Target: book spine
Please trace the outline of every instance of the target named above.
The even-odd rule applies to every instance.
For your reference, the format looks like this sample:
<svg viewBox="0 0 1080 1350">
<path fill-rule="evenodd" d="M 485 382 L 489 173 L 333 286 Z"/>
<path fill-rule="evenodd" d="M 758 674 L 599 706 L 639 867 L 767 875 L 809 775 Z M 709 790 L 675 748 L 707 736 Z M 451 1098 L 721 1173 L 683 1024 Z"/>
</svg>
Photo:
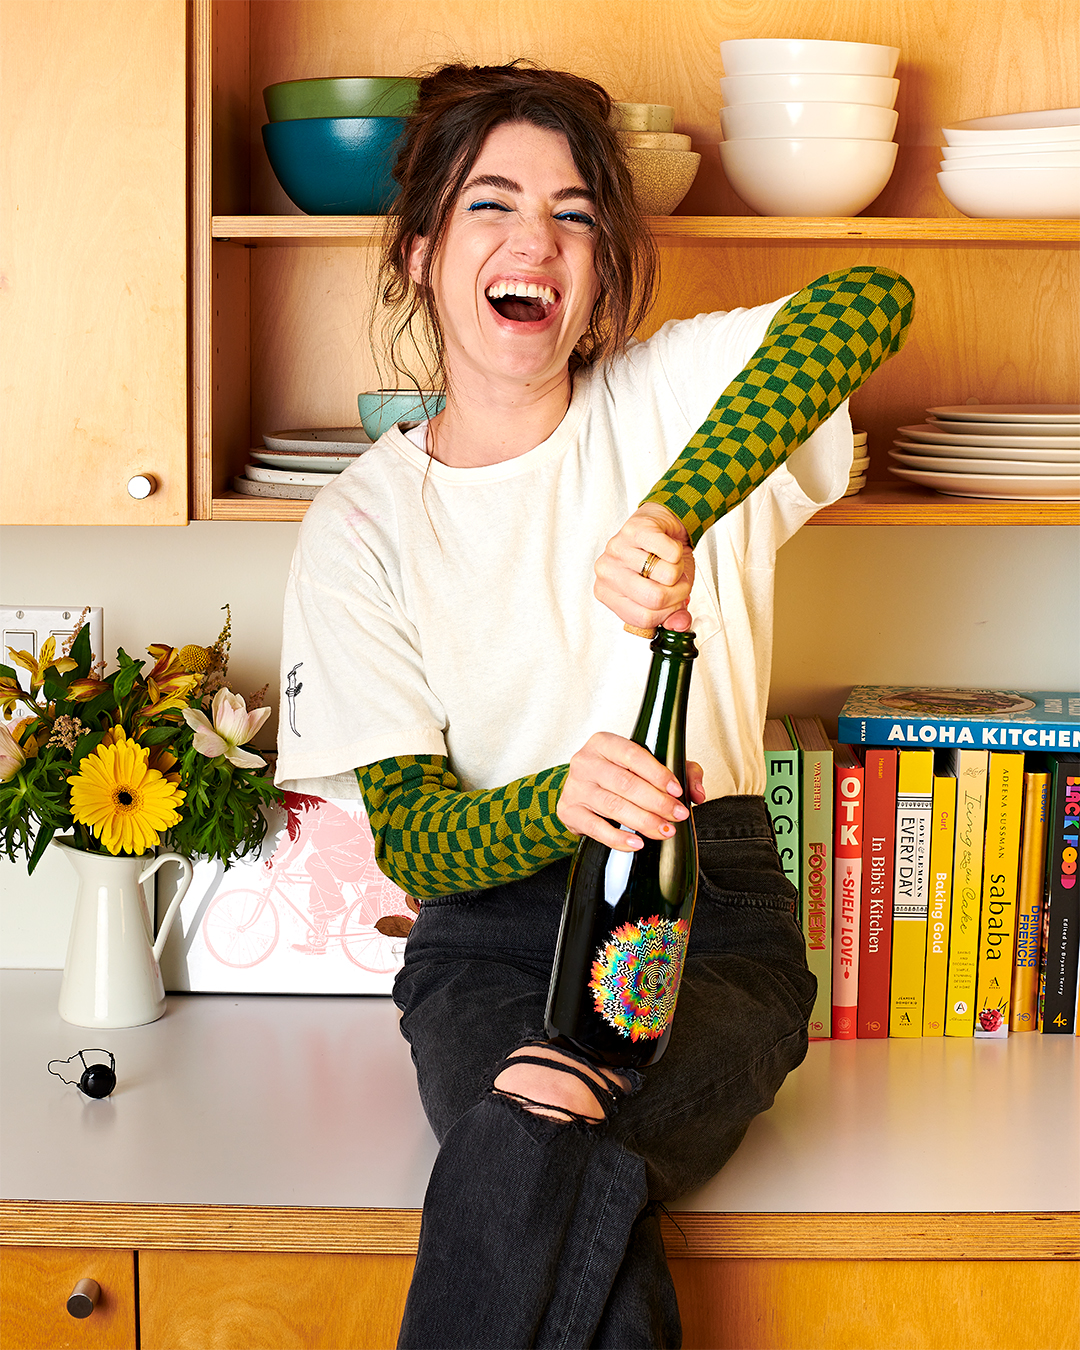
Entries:
<svg viewBox="0 0 1080 1350">
<path fill-rule="evenodd" d="M 858 1036 L 862 1038 L 885 1038 L 888 1033 L 892 914 L 891 910 L 895 824 L 897 750 L 873 748 L 867 751 L 864 767 L 863 887 L 860 920 L 860 954 L 858 1004 Z"/>
<path fill-rule="evenodd" d="M 801 781 L 801 810 L 800 814 L 802 927 L 806 942 L 808 966 L 817 979 L 817 994 L 808 1025 L 809 1038 L 826 1039 L 831 1037 L 831 985 L 832 963 L 831 920 L 832 790 L 832 750 L 800 747 Z M 793 739 L 797 740 L 794 728 L 788 723 Z"/>
<path fill-rule="evenodd" d="M 1080 750 L 1080 730 L 1074 722 L 1003 723 L 981 720 L 924 719 L 908 717 L 861 717 L 841 715 L 838 720 L 838 738 L 842 743 L 905 747 L 975 749 L 1070 753 Z"/>
<path fill-rule="evenodd" d="M 984 843 L 986 788 L 989 755 L 985 750 L 962 750 L 956 756 L 957 797 L 949 960 L 947 987 L 945 1035 L 950 1036 L 973 1036 Z"/>
<path fill-rule="evenodd" d="M 1050 795 L 1050 774 L 1042 772 L 1026 773 L 1021 844 L 1021 869 L 1017 908 L 1017 928 L 1014 959 L 1010 1019 L 1010 1031 L 1015 1032 L 1036 1030 L 1042 931 L 1042 910 Z"/>
<path fill-rule="evenodd" d="M 784 874 L 798 891 L 800 887 L 799 804 L 799 768 L 798 751 L 793 747 L 787 751 L 765 750 L 766 781 L 766 801 Z"/>
<path fill-rule="evenodd" d="M 929 853 L 933 800 L 933 750 L 902 750 L 899 755 L 894 873 L 889 1035 L 895 1037 L 917 1037 L 922 1034 L 923 1004 L 929 886 Z"/>
<path fill-rule="evenodd" d="M 1046 904 L 1047 919 L 1041 1029 L 1045 1034 L 1073 1034 L 1076 1026 L 1077 979 L 1080 908 L 1077 881 L 1077 858 L 1080 845 L 1080 758 L 1059 759 L 1054 770 L 1054 789 L 1047 863 Z"/>
<path fill-rule="evenodd" d="M 943 1036 L 944 1031 L 955 827 L 956 780 L 951 774 L 936 774 L 934 780 L 930 848 L 930 890 L 927 935 L 923 1015 L 923 1036 Z"/>
<path fill-rule="evenodd" d="M 1020 834 L 1023 799 L 1024 755 L 991 752 L 988 777 L 987 808 L 974 1035 L 978 1038 L 1006 1038 L 1009 1031 L 1016 902 L 1019 879 Z"/>
<path fill-rule="evenodd" d="M 860 766 L 837 766 L 834 775 L 834 845 L 832 1022 L 833 1036 L 838 1039 L 854 1039 L 857 1033 L 860 905 L 861 901 L 862 845 L 864 767 Z"/>
</svg>

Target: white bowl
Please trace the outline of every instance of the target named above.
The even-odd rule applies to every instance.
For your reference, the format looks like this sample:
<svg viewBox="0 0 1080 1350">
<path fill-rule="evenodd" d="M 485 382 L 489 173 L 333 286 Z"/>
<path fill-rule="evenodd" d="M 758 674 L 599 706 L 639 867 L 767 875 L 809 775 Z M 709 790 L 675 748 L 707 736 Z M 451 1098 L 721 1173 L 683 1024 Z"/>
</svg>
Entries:
<svg viewBox="0 0 1080 1350">
<path fill-rule="evenodd" d="M 719 110 L 724 139 L 744 139 L 770 137 L 818 138 L 825 137 L 889 141 L 894 134 L 898 118 L 898 112 L 885 107 L 852 103 L 806 102 L 765 102 L 741 104 Z"/>
<path fill-rule="evenodd" d="M 719 80 L 723 102 L 729 107 L 746 103 L 777 102 L 815 102 L 867 104 L 891 109 L 895 104 L 899 88 L 899 80 L 880 76 L 818 73 L 797 74 L 755 74 L 726 76 Z"/>
<path fill-rule="evenodd" d="M 1080 150 L 1069 152 L 1035 154 L 1019 153 L 976 157 L 959 163 L 953 160 L 942 160 L 939 167 L 944 171 L 984 171 L 1003 168 L 1061 168 L 1080 167 Z"/>
<path fill-rule="evenodd" d="M 946 198 L 965 215 L 975 218 L 1026 219 L 1080 219 L 1080 168 L 1006 168 L 993 170 L 961 169 L 940 172 L 937 176 L 939 185 Z"/>
<path fill-rule="evenodd" d="M 1019 142 L 955 146 L 941 146 L 942 159 L 953 161 L 964 160 L 973 168 L 982 157 L 1019 153 L 1027 154 L 1036 153 L 1055 153 L 1080 151 L 1080 135 L 1076 139 L 1054 142 Z M 954 167 L 962 167 L 958 163 Z"/>
<path fill-rule="evenodd" d="M 897 143 L 872 140 L 768 138 L 720 142 L 719 150 L 726 177 L 740 198 L 760 215 L 828 217 L 856 215 L 868 206 L 886 185 L 895 165 Z"/>
<path fill-rule="evenodd" d="M 723 41 L 719 44 L 725 75 L 786 72 L 797 73 L 812 73 L 817 72 L 859 74 L 893 77 L 900 53 L 900 48 L 860 42 L 768 38 L 762 39 L 739 39 Z"/>
<path fill-rule="evenodd" d="M 942 129 L 947 145 L 978 144 L 1005 144 L 1011 141 L 1037 140 L 1046 141 L 1076 139 L 1080 121 L 1080 107 L 1000 115 L 963 121 Z"/>
</svg>

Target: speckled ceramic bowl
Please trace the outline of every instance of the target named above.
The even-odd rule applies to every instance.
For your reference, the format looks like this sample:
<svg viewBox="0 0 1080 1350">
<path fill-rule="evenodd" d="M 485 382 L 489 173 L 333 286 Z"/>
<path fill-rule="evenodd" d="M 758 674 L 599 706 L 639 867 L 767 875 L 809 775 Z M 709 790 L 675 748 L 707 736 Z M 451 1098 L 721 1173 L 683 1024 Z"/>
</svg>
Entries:
<svg viewBox="0 0 1080 1350">
<path fill-rule="evenodd" d="M 656 105 L 645 103 L 613 102 L 608 120 L 610 125 L 618 130 L 635 131 L 672 132 L 674 117 L 674 108 L 666 105 Z"/>
<path fill-rule="evenodd" d="M 266 87 L 262 92 L 269 122 L 312 118 L 391 116 L 406 116 L 412 109 L 418 94 L 419 80 L 411 77 L 338 77 L 304 79 L 281 82 Z"/>
<path fill-rule="evenodd" d="M 364 430 L 373 442 L 391 427 L 403 422 L 414 423 L 432 417 L 444 407 L 445 395 L 426 390 L 422 399 L 415 390 L 376 390 L 358 394 L 358 405 L 361 422 Z"/>
<path fill-rule="evenodd" d="M 692 186 L 700 165 L 701 156 L 698 152 L 649 148 L 637 148 L 629 147 L 627 153 L 637 203 L 644 215 L 669 215 L 676 209 Z"/>
<path fill-rule="evenodd" d="M 628 148 L 648 148 L 689 151 L 692 143 L 689 135 L 675 133 L 653 132 L 619 131 L 618 135 L 621 142 Z"/>
</svg>

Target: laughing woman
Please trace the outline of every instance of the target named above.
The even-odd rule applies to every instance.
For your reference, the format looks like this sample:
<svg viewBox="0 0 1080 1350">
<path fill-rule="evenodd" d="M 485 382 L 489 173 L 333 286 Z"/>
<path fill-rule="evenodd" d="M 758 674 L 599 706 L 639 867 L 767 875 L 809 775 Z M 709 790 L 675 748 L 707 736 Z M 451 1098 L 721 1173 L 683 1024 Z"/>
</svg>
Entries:
<svg viewBox="0 0 1080 1350">
<path fill-rule="evenodd" d="M 396 355 L 417 330 L 434 353 L 447 404 L 430 422 L 391 429 L 313 502 L 301 530 L 285 602 L 283 671 L 301 670 L 292 724 L 282 727 L 277 781 L 296 790 L 364 798 L 382 869 L 422 903 L 394 989 L 426 1113 L 441 1145 L 426 1196 L 419 1253 L 399 1343 L 404 1347 L 679 1346 L 679 1318 L 656 1209 L 716 1174 L 805 1051 L 814 987 L 765 809 L 762 740 L 770 667 L 775 549 L 847 485 L 853 443 L 844 399 L 904 341 L 913 308 L 910 286 L 894 273 L 867 265 L 832 274 L 770 304 L 668 323 L 645 343 L 631 340 L 652 299 L 656 258 L 599 85 L 518 62 L 504 68 L 445 67 L 424 79 L 395 169 L 402 190 L 388 224 L 381 287 Z M 644 1073 L 603 1069 L 543 1041 L 544 1007 L 570 858 L 582 834 L 627 851 L 669 834 L 693 806 L 703 873 L 677 1013 L 666 1056 Z M 650 653 L 625 625 L 695 630 L 699 650 L 688 725 L 692 803 L 682 801 L 673 775 L 625 737 L 637 711 Z"/>
</svg>

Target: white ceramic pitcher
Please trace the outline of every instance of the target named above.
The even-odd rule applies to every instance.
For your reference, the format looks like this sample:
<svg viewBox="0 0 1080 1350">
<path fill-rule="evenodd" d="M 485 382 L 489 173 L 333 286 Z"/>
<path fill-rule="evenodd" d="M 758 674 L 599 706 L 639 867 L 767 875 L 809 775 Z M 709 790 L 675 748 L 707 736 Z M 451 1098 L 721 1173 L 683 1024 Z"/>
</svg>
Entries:
<svg viewBox="0 0 1080 1350">
<path fill-rule="evenodd" d="M 191 863 L 183 856 L 172 852 L 139 856 L 94 854 L 73 847 L 66 841 L 54 840 L 78 873 L 79 883 L 59 1001 L 59 1015 L 69 1023 L 87 1027 L 110 1028 L 142 1025 L 162 1017 L 167 1005 L 158 960 L 192 875 Z M 166 861 L 178 864 L 184 873 L 155 939 L 151 907 L 141 887 Z"/>
</svg>

